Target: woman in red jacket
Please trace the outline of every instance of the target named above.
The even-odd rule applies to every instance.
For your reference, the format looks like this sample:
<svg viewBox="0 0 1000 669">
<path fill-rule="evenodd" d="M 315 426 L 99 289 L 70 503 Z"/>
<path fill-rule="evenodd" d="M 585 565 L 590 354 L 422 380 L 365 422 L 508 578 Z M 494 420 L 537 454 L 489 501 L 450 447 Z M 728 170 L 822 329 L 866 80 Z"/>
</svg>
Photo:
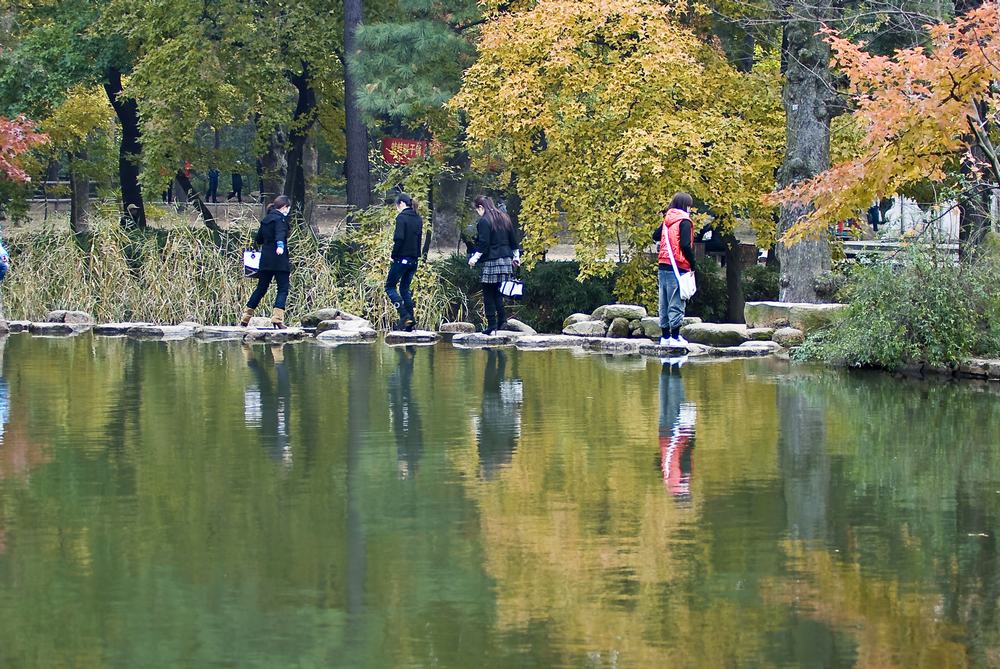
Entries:
<svg viewBox="0 0 1000 669">
<path fill-rule="evenodd" d="M 675 347 L 687 346 L 688 342 L 680 335 L 680 329 L 685 313 L 686 301 L 681 299 L 677 276 L 672 263 L 676 263 L 677 273 L 681 275 L 694 270 L 694 233 L 689 213 L 693 200 L 689 194 L 680 191 L 674 195 L 661 223 L 653 233 L 652 237 L 658 244 L 659 319 L 662 334 L 659 345 Z"/>
</svg>

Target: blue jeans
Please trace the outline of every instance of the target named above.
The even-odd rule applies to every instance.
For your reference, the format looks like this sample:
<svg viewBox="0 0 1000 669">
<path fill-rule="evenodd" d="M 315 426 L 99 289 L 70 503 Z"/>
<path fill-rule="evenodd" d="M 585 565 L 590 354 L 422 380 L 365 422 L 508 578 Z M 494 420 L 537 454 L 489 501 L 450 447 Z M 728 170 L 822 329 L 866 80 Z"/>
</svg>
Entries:
<svg viewBox="0 0 1000 669">
<path fill-rule="evenodd" d="M 686 301 L 681 299 L 679 285 L 672 269 L 666 269 L 660 268 L 658 272 L 659 294 L 659 314 L 660 326 L 665 337 L 670 336 L 672 330 L 679 329 L 685 315 Z"/>
<path fill-rule="evenodd" d="M 417 269 L 417 258 L 403 258 L 393 260 L 388 273 L 385 286 L 385 291 L 397 309 L 401 320 L 414 317 L 414 310 L 410 286 Z"/>
</svg>

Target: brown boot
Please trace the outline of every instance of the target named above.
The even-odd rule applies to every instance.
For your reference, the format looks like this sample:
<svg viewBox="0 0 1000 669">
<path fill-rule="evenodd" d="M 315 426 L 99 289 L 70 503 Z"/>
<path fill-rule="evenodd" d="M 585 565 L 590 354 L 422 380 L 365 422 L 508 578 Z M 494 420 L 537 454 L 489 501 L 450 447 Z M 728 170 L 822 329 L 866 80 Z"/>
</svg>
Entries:
<svg viewBox="0 0 1000 669">
<path fill-rule="evenodd" d="M 274 329 L 281 329 L 285 328 L 284 317 L 285 309 L 273 308 L 272 313 L 271 322 Z"/>
<path fill-rule="evenodd" d="M 254 309 L 247 307 L 245 307 L 240 322 L 240 327 L 247 327 L 250 321 L 254 314 Z"/>
</svg>

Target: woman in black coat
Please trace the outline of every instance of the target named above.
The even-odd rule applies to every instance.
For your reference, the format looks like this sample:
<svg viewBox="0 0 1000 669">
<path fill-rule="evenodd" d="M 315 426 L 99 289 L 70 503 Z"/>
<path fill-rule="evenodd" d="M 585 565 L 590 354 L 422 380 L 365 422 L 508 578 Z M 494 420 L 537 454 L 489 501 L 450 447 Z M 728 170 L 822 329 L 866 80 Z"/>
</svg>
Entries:
<svg viewBox="0 0 1000 669">
<path fill-rule="evenodd" d="M 289 289 L 291 268 L 288 255 L 287 240 L 289 229 L 288 216 L 291 209 L 290 200 L 287 196 L 279 195 L 268 207 L 268 211 L 255 236 L 255 246 L 259 248 L 261 254 L 257 286 L 246 305 L 240 325 L 246 327 L 253 316 L 256 308 L 264 297 L 273 278 L 277 285 L 277 293 L 271 320 L 275 329 L 284 328 L 284 313 Z"/>
<path fill-rule="evenodd" d="M 520 250 L 519 237 L 508 215 L 496 207 L 492 199 L 482 195 L 475 198 L 474 205 L 479 218 L 477 224 L 476 252 L 470 256 L 468 262 L 470 267 L 474 267 L 479 261 L 483 260 L 480 280 L 483 292 L 484 308 L 487 321 L 483 334 L 492 335 L 506 324 L 506 315 L 500 288 L 503 282 L 513 276 L 514 270 L 520 263 Z"/>
</svg>

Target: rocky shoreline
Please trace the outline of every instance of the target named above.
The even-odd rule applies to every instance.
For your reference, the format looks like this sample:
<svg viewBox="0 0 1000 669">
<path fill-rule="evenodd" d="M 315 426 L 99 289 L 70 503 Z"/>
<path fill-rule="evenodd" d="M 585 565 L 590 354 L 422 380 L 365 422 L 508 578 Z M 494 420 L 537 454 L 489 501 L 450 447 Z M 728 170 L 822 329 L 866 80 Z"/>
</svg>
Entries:
<svg viewBox="0 0 1000 669">
<path fill-rule="evenodd" d="M 660 358 L 717 359 L 789 355 L 790 350 L 802 342 L 808 332 L 832 322 L 844 306 L 758 302 L 746 304 L 746 325 L 704 323 L 695 318 L 686 319 L 681 331 L 690 344 L 679 347 L 658 346 L 660 333 L 657 321 L 646 315 L 644 308 L 632 305 L 604 305 L 591 314 L 575 314 L 566 319 L 562 334 L 539 334 L 525 324 L 512 319 L 507 325 L 512 328 L 490 335 L 479 333 L 471 323 L 444 323 L 438 331 L 419 330 L 412 332 L 391 331 L 380 335 L 368 320 L 333 308 L 318 310 L 302 318 L 302 326 L 275 330 L 266 318 L 254 318 L 248 327 L 207 325 L 191 322 L 160 324 L 140 322 L 97 323 L 86 312 L 61 310 L 49 312 L 45 321 L 0 321 L 0 334 L 23 333 L 41 337 L 74 337 L 88 332 L 95 336 L 164 341 L 194 340 L 278 344 L 309 341 L 325 346 L 383 343 L 390 346 L 433 345 L 441 341 L 463 349 L 510 347 L 525 351 L 575 349 L 587 352 Z M 1000 381 L 1000 360 L 974 359 L 953 367 L 911 366 L 901 372 L 917 376 L 941 376 Z"/>
</svg>

